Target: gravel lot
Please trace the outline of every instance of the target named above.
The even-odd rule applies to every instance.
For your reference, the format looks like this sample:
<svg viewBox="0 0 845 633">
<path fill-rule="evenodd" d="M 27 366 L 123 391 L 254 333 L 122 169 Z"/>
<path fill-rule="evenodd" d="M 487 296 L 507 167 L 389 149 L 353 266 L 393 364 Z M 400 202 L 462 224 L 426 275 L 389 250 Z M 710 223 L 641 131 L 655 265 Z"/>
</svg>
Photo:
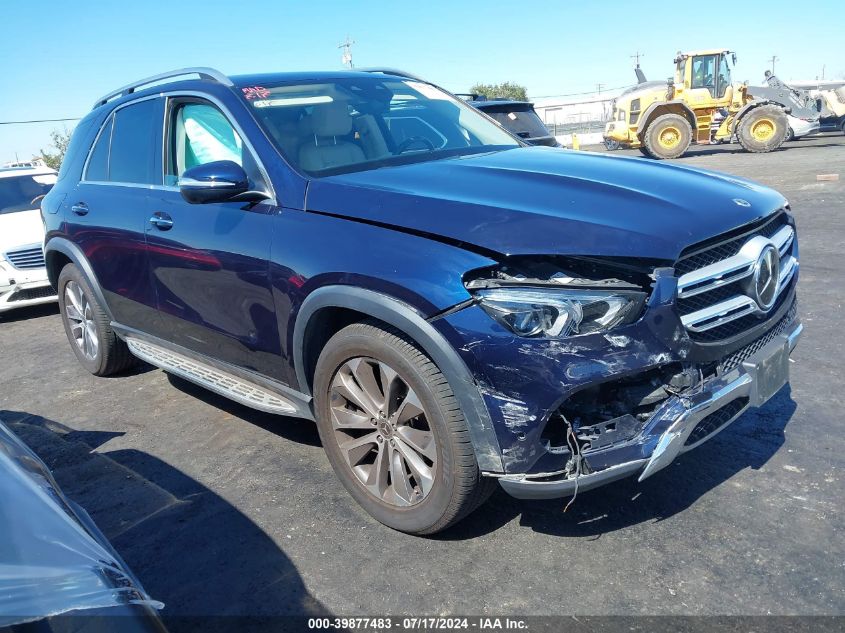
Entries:
<svg viewBox="0 0 845 633">
<path fill-rule="evenodd" d="M 629 480 L 582 495 L 565 515 L 562 502 L 520 502 L 498 491 L 484 507 L 454 529 L 433 539 L 414 538 L 386 529 L 363 513 L 335 480 L 312 424 L 251 411 L 147 366 L 115 378 L 93 378 L 79 366 L 69 347 L 55 306 L 0 315 L 0 415 L 45 459 L 68 494 L 86 508 L 154 597 L 167 604 L 162 616 L 174 631 L 184 627 L 177 615 L 359 614 L 845 614 L 845 536 L 842 518 L 845 458 L 842 310 L 845 264 L 840 254 L 845 237 L 845 136 L 827 135 L 791 143 L 769 155 L 750 155 L 733 146 L 696 149 L 680 163 L 742 175 L 779 189 L 789 198 L 798 223 L 801 248 L 801 310 L 806 334 L 793 356 L 792 383 L 759 411 L 747 413 L 727 430 L 644 483 Z M 817 181 L 817 175 L 839 173 L 840 181 Z"/>
</svg>

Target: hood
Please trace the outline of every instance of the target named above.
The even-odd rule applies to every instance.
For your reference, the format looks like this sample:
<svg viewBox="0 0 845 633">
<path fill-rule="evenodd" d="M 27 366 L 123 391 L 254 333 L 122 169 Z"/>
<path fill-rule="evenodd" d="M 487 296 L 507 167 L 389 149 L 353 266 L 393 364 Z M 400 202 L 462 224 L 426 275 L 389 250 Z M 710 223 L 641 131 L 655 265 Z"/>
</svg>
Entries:
<svg viewBox="0 0 845 633">
<path fill-rule="evenodd" d="M 621 157 L 540 147 L 526 147 L 505 151 L 391 167 L 322 178 L 310 182 L 305 209 L 429 235 L 504 255 L 524 254 L 610 256 L 674 260 L 685 247 L 750 222 L 786 205 L 785 199 L 775 191 L 740 178 L 638 158 Z"/>
<path fill-rule="evenodd" d="M 20 247 L 41 244 L 44 238 L 44 228 L 39 209 L 14 212 L 12 213 L 0 214 L 0 254 Z"/>
</svg>

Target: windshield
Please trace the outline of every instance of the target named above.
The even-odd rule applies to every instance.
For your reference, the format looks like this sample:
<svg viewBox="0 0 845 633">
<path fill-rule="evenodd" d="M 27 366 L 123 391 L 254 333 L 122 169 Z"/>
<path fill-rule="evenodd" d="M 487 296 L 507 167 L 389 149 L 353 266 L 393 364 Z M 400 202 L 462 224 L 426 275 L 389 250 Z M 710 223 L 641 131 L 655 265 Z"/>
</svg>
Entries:
<svg viewBox="0 0 845 633">
<path fill-rule="evenodd" d="M 50 190 L 56 181 L 56 174 L 31 174 L 27 175 L 0 178 L 0 215 L 39 208 L 41 200 Z"/>
<path fill-rule="evenodd" d="M 515 109 L 513 105 L 509 107 L 493 108 L 480 108 L 488 115 L 499 123 L 506 129 L 518 136 L 525 139 L 550 136 L 549 132 L 545 125 L 533 109 L 529 108 L 525 109 Z"/>
<path fill-rule="evenodd" d="M 310 175 L 321 176 L 517 147 L 519 142 L 467 105 L 428 83 L 411 80 L 375 76 L 346 78 L 310 83 L 242 88 L 259 122 L 288 161 Z"/>
</svg>

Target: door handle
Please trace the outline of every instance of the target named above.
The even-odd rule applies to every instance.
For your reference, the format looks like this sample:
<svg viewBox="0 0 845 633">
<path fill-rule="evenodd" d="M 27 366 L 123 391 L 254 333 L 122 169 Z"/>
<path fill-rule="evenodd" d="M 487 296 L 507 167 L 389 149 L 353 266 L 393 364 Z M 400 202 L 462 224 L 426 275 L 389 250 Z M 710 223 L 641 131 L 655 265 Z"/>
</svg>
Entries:
<svg viewBox="0 0 845 633">
<path fill-rule="evenodd" d="M 72 205 L 71 210 L 73 213 L 79 216 L 84 216 L 88 214 L 89 210 L 88 206 L 83 202 L 82 202 Z"/>
<path fill-rule="evenodd" d="M 167 213 L 161 212 L 155 212 L 149 220 L 150 224 L 163 231 L 166 231 L 171 229 L 173 225 L 173 220 Z"/>
</svg>

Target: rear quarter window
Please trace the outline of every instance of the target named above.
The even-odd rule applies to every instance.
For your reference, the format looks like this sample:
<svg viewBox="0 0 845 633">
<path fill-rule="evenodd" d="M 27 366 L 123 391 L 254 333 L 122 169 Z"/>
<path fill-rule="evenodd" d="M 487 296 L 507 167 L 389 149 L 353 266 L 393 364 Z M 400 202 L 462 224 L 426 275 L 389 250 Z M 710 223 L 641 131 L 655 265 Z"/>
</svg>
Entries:
<svg viewBox="0 0 845 633">
<path fill-rule="evenodd" d="M 97 138 L 96 143 L 91 153 L 86 170 L 85 179 L 91 181 L 108 181 L 108 168 L 109 150 L 113 121 L 113 117 L 110 115 Z"/>
<path fill-rule="evenodd" d="M 91 117 L 81 120 L 74 130 L 58 173 L 58 180 L 61 181 L 71 172 L 74 166 L 78 176 L 85 158 L 86 152 L 88 145 L 91 141 L 90 135 L 95 122 Z"/>
</svg>

